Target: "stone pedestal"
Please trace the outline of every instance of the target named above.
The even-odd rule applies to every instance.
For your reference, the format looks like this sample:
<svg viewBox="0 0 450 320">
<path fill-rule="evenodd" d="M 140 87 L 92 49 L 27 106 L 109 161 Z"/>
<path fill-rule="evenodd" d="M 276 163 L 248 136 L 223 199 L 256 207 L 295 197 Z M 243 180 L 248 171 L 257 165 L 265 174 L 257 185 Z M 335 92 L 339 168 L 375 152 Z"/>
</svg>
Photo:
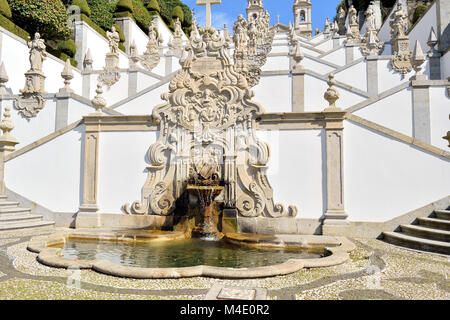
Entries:
<svg viewBox="0 0 450 320">
<path fill-rule="evenodd" d="M 7 198 L 6 194 L 5 180 L 4 182 L 5 174 L 5 156 L 9 153 L 14 151 L 15 147 L 18 143 L 18 141 L 12 137 L 10 135 L 9 137 L 1 136 L 0 139 L 0 197 L 1 197 L 5 199 Z"/>
<path fill-rule="evenodd" d="M 344 170 L 343 147 L 343 121 L 345 114 L 345 112 L 337 108 L 334 110 L 325 110 L 324 113 L 326 120 L 325 134 L 326 156 L 326 192 L 327 206 L 324 218 L 323 225 L 348 225 L 347 216 L 344 206 Z"/>
<path fill-rule="evenodd" d="M 373 97 L 378 95 L 378 56 L 368 56 L 366 57 L 367 65 L 367 90 L 370 97 Z"/>
<path fill-rule="evenodd" d="M 45 81 L 46 77 L 45 76 L 42 72 L 29 70 L 25 73 L 26 81 L 24 89 L 20 91 L 22 94 L 45 93 Z"/>
<path fill-rule="evenodd" d="M 85 123 L 86 125 L 84 149 L 83 184 L 83 197 L 82 204 L 79 209 L 76 220 L 76 228 L 93 228 L 101 226 L 100 216 L 98 212 L 99 209 L 97 204 L 98 188 L 98 161 L 100 128 L 98 124 L 102 115 L 98 116 L 92 116 L 84 117 Z"/>
<path fill-rule="evenodd" d="M 305 105 L 305 95 L 304 88 L 305 82 L 304 81 L 306 71 L 304 70 L 296 70 L 295 67 L 292 73 L 292 112 L 304 112 Z"/>
<path fill-rule="evenodd" d="M 413 136 L 414 138 L 427 143 L 431 143 L 431 120 L 430 101 L 430 97 L 429 90 L 430 84 L 428 83 L 426 75 L 418 75 L 411 83 L 413 90 Z"/>
<path fill-rule="evenodd" d="M 98 80 L 109 87 L 110 87 L 119 81 L 121 76 L 120 74 L 119 65 L 119 54 L 117 53 L 112 53 L 110 52 L 106 54 L 105 65 L 104 69 L 100 75 Z"/>
</svg>

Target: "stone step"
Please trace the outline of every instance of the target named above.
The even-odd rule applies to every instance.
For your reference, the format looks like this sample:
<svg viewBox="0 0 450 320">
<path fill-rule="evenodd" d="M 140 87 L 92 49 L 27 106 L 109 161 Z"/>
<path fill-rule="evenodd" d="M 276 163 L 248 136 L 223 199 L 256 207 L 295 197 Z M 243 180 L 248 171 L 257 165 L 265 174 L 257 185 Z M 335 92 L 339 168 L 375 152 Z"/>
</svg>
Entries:
<svg viewBox="0 0 450 320">
<path fill-rule="evenodd" d="M 17 207 L 19 206 L 19 202 L 11 201 L 1 201 L 0 204 L 0 208 L 6 208 Z"/>
<path fill-rule="evenodd" d="M 417 225 L 401 225 L 400 227 L 402 231 L 404 234 L 427 239 L 448 242 L 450 242 L 450 231 L 448 231 L 437 229 L 425 227 Z"/>
<path fill-rule="evenodd" d="M 418 219 L 417 217 L 418 224 L 422 226 L 425 226 L 437 229 L 446 230 L 450 230 L 450 221 L 448 220 L 439 219 L 435 218 L 431 218 L 419 217 Z"/>
<path fill-rule="evenodd" d="M 18 223 L 25 222 L 42 221 L 43 216 L 39 215 L 23 214 L 25 215 L 21 215 L 5 216 L 7 217 L 0 216 L 0 226 L 4 226 L 8 224 L 14 224 Z"/>
<path fill-rule="evenodd" d="M 34 221 L 30 222 L 26 222 L 18 223 L 14 224 L 0 225 L 0 232 L 17 231 L 29 229 L 49 229 L 54 226 L 54 222 L 44 221 Z"/>
<path fill-rule="evenodd" d="M 414 249 L 433 252 L 446 254 L 450 254 L 450 243 L 441 241 L 432 240 L 421 238 L 416 237 L 397 232 L 383 232 L 384 240 L 389 243 L 409 248 Z"/>
<path fill-rule="evenodd" d="M 450 220 L 450 210 L 435 210 L 434 212 L 434 216 L 438 219 L 446 220 Z"/>
<path fill-rule="evenodd" d="M 0 208 L 0 216 L 13 214 L 20 213 L 22 214 L 31 213 L 31 209 L 27 208 L 16 207 L 13 207 L 9 208 Z"/>
</svg>

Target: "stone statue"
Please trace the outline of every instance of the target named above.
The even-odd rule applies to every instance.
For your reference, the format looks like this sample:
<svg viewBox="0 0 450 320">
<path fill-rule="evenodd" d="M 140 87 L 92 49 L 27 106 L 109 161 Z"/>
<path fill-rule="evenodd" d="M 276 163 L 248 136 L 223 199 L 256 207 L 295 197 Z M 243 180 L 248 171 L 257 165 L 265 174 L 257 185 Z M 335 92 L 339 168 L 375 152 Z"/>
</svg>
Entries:
<svg viewBox="0 0 450 320">
<path fill-rule="evenodd" d="M 233 30 L 234 32 L 233 39 L 235 43 L 235 48 L 240 51 L 242 50 L 246 50 L 247 44 L 247 39 L 248 35 L 247 30 L 247 22 L 244 18 L 242 14 L 241 13 L 238 17 L 238 21 L 234 24 Z"/>
<path fill-rule="evenodd" d="M 345 35 L 346 31 L 345 21 L 346 19 L 346 14 L 345 10 L 341 7 L 338 13 L 338 15 L 337 19 L 339 31 L 338 31 L 340 35 Z"/>
<path fill-rule="evenodd" d="M 114 26 L 111 28 L 111 32 L 107 31 L 107 37 L 109 42 L 110 52 L 110 53 L 117 54 L 118 54 L 120 38 L 119 33 L 117 32 L 115 27 Z"/>
<path fill-rule="evenodd" d="M 384 47 L 384 43 L 379 40 L 376 25 L 376 21 L 375 12 L 373 8 L 373 1 L 364 15 L 366 15 L 366 31 L 364 39 L 361 42 L 361 46 L 360 46 L 362 54 L 366 56 L 370 55 L 373 56 L 381 54 Z"/>
<path fill-rule="evenodd" d="M 406 11 L 404 10 L 401 2 L 400 1 L 397 5 L 397 9 L 394 14 L 393 19 L 390 23 L 391 29 L 392 27 L 391 33 L 392 39 L 393 39 L 406 36 L 406 31 L 408 27 L 408 15 Z"/>
<path fill-rule="evenodd" d="M 182 41 L 183 32 L 179 18 L 177 18 L 175 22 L 175 27 L 173 37 L 169 42 L 168 44 L 169 48 L 169 53 L 179 56 L 183 55 L 182 54 L 183 48 L 183 39 Z"/>
<path fill-rule="evenodd" d="M 358 24 L 357 19 L 357 12 L 353 5 L 352 5 L 349 10 L 349 24 L 351 25 Z"/>
<path fill-rule="evenodd" d="M 29 59 L 31 67 L 30 71 L 37 72 L 42 72 L 43 61 L 47 58 L 46 46 L 44 40 L 42 39 L 41 38 L 39 33 L 35 33 L 35 37 L 34 40 L 30 41 L 27 42 L 28 47 L 30 48 L 30 52 Z"/>
</svg>

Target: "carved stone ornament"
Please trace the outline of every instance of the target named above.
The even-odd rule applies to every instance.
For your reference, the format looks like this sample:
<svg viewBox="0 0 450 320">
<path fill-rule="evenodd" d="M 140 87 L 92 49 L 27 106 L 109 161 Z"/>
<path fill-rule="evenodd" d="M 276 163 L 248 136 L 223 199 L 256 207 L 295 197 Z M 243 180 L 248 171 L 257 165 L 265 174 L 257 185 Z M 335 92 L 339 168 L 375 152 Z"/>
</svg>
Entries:
<svg viewBox="0 0 450 320">
<path fill-rule="evenodd" d="M 183 51 L 183 42 L 182 35 L 183 37 L 183 32 L 179 18 L 177 18 L 175 22 L 175 24 L 174 33 L 172 38 L 169 42 L 168 45 L 169 49 L 168 53 L 171 54 L 178 56 L 181 56 Z"/>
<path fill-rule="evenodd" d="M 393 16 L 393 19 L 390 23 L 391 29 L 391 35 L 393 40 L 394 46 L 393 45 L 394 56 L 391 60 L 391 65 L 394 70 L 402 74 L 402 76 L 412 71 L 413 67 L 411 62 L 412 54 L 410 50 L 410 42 L 409 38 L 406 33 L 408 26 L 408 16 L 407 12 L 403 8 L 400 2 L 397 5 L 397 9 Z"/>
<path fill-rule="evenodd" d="M 365 56 L 373 56 L 380 55 L 384 48 L 384 43 L 378 39 L 378 33 L 376 27 L 376 22 L 375 13 L 372 6 L 369 7 L 366 13 L 366 33 L 364 38 L 361 42 L 360 47 L 361 53 Z"/>
<path fill-rule="evenodd" d="M 359 30 L 359 26 L 357 18 L 357 12 L 353 5 L 352 5 L 349 10 L 348 14 L 349 18 L 349 27 L 347 31 L 346 38 L 346 43 L 349 44 L 359 44 L 361 37 Z"/>
<path fill-rule="evenodd" d="M 14 106 L 24 118 L 30 119 L 31 118 L 36 117 L 40 110 L 44 108 L 46 101 L 42 95 L 38 93 L 25 93 L 16 98 L 15 101 Z"/>
<path fill-rule="evenodd" d="M 112 86 L 120 80 L 121 74 L 120 76 L 119 61 L 119 54 L 117 53 L 111 53 L 111 52 L 106 54 L 105 65 L 104 69 L 103 69 L 98 78 L 98 81 L 101 82 L 107 86 L 110 87 Z"/>
<path fill-rule="evenodd" d="M 119 34 L 113 26 L 112 31 L 107 33 L 108 40 L 109 42 L 110 52 L 106 54 L 105 62 L 105 66 L 103 70 L 98 77 L 98 81 L 110 87 L 116 83 L 120 80 L 119 57 L 118 48 L 120 40 Z"/>
<path fill-rule="evenodd" d="M 248 83 L 250 87 L 253 87 L 259 83 L 261 75 L 261 67 L 266 64 L 268 55 L 272 49 L 272 45 L 275 34 L 275 29 L 270 27 L 270 16 L 268 12 L 264 12 L 266 14 L 260 15 L 249 23 L 244 19 L 242 15 L 239 15 L 237 21 L 234 26 L 234 37 L 235 47 L 234 58 L 236 66 L 236 70 L 247 78 Z"/>
<path fill-rule="evenodd" d="M 161 40 L 158 33 L 157 20 L 153 20 L 152 24 L 150 25 L 149 32 L 148 37 L 149 35 L 149 40 L 144 53 L 140 58 L 141 65 L 150 72 L 159 64 L 160 60 L 160 46 Z"/>
<path fill-rule="evenodd" d="M 193 173 L 199 176 L 208 176 L 212 168 L 224 186 L 224 206 L 237 209 L 240 215 L 246 217 L 293 217 L 297 215 L 297 208 L 292 206 L 287 209 L 283 204 L 275 204 L 273 200 L 273 192 L 266 175 L 270 152 L 268 144 L 258 139 L 255 130 L 257 118 L 265 111 L 262 106 L 252 101 L 253 93 L 250 89 L 245 76 L 237 71 L 229 55 L 225 40 L 212 26 L 199 29 L 200 38 L 192 37 L 180 62 L 182 69 L 169 85 L 169 92 L 161 97 L 167 102 L 154 108 L 153 115 L 158 124 L 160 132 L 158 140 L 149 148 L 148 157 L 151 164 L 148 168 L 148 178 L 142 190 L 142 200 L 122 206 L 127 214 L 156 215 L 168 216 L 174 212 L 176 200 L 186 191 L 187 183 Z"/>
</svg>

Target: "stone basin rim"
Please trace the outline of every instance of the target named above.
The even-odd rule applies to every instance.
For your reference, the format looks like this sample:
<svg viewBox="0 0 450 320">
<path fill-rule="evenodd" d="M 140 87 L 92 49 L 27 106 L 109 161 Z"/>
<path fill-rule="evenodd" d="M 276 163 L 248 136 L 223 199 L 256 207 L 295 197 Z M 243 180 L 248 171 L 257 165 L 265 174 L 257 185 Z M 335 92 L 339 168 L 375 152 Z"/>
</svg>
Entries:
<svg viewBox="0 0 450 320">
<path fill-rule="evenodd" d="M 49 267 L 69 269 L 88 269 L 107 275 L 125 278 L 144 279 L 175 279 L 197 277 L 205 277 L 225 279 L 242 279 L 263 278 L 287 275 L 298 271 L 304 268 L 313 268 L 335 266 L 349 261 L 349 252 L 355 249 L 353 242 L 343 237 L 334 237 L 287 235 L 277 235 L 276 237 L 288 239 L 296 238 L 313 240 L 313 247 L 320 247 L 320 237 L 324 238 L 322 244 L 327 256 L 315 259 L 290 259 L 281 264 L 251 268 L 237 268 L 217 267 L 204 265 L 174 268 L 148 268 L 123 266 L 104 260 L 72 260 L 61 257 L 61 249 L 48 247 L 66 243 L 67 239 L 107 240 L 118 241 L 128 241 L 118 237 L 114 239 L 115 233 L 104 233 L 68 231 L 52 234 L 44 239 L 40 237 L 31 239 L 27 246 L 28 250 L 38 254 L 37 261 Z M 273 235 L 255 235 L 265 237 L 273 237 Z M 334 238 L 334 244 L 329 240 Z M 99 238 L 93 238 L 97 234 Z"/>
</svg>

